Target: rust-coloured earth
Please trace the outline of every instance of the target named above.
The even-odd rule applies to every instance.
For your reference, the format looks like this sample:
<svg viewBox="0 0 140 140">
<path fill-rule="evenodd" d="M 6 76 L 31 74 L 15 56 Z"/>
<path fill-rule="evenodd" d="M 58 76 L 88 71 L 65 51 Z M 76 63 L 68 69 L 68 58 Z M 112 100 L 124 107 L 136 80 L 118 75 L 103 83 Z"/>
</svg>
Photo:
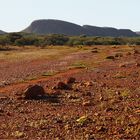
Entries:
<svg viewBox="0 0 140 140">
<path fill-rule="evenodd" d="M 70 53 L 56 60 L 50 60 L 43 58 L 28 60 L 10 61 L 5 59 L 0 61 L 0 79 L 1 83 L 0 90 L 0 140 L 10 139 L 15 140 L 15 139 L 44 140 L 118 140 L 140 140 L 140 66 L 138 65 L 140 62 L 140 54 L 135 54 L 134 51 L 135 48 L 130 46 L 95 46 L 93 47 L 88 47 L 79 51 Z M 36 84 L 41 85 L 44 89 L 46 93 L 46 98 L 35 100 L 29 100 L 19 99 L 18 96 L 30 85 L 34 85 Z M 58 90 L 53 88 L 60 81 L 65 82 L 70 77 L 74 77 L 77 81 L 71 85 L 73 89 L 67 90 Z M 43 73 L 50 70 L 58 72 L 48 76 L 43 76 Z M 115 59 L 106 59 L 107 56 L 114 56 L 118 53 L 122 53 L 122 57 L 115 57 Z M 98 50 L 98 52 L 94 53 L 93 49 Z M 85 64 L 85 66 L 81 66 L 81 62 Z M 76 61 L 79 64 L 73 65 Z M 29 78 L 27 77 L 37 77 L 35 78 Z"/>
</svg>

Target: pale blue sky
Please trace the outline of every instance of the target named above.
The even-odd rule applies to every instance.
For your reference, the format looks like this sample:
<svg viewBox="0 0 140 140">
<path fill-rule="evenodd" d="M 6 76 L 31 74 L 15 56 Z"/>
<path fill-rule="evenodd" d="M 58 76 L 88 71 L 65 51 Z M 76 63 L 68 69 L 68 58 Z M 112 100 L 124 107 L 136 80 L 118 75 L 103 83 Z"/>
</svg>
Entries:
<svg viewBox="0 0 140 140">
<path fill-rule="evenodd" d="M 85 24 L 93 25 L 98 26 L 107 26 L 121 28 L 129 28 L 135 31 L 140 31 L 140 0 L 0 0 L 0 29 L 6 31 L 19 31 L 27 27 L 33 20 L 40 19 L 58 19 L 68 21 L 82 25 Z"/>
</svg>

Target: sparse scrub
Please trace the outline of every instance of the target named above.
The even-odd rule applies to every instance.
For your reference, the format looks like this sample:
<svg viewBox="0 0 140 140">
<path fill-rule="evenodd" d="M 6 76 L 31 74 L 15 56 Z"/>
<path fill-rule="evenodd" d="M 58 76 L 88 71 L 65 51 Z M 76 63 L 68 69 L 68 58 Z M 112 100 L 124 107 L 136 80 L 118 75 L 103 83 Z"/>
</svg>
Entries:
<svg viewBox="0 0 140 140">
<path fill-rule="evenodd" d="M 58 73 L 58 71 L 50 71 L 43 73 L 42 76 L 52 76 Z"/>
<path fill-rule="evenodd" d="M 117 73 L 117 74 L 113 76 L 113 78 L 122 79 L 122 78 L 126 78 L 126 75 L 123 73 L 119 73 L 121 72 Z"/>
<path fill-rule="evenodd" d="M 51 45 L 54 46 L 58 45 L 63 46 L 63 45 L 74 46 L 78 46 L 82 45 L 86 46 L 99 45 L 127 45 L 131 47 L 138 45 L 140 45 L 140 38 L 138 37 L 131 38 L 127 37 L 117 37 L 119 38 L 111 37 L 98 37 L 80 36 L 68 36 L 55 34 L 49 35 L 36 35 L 32 34 L 16 33 L 10 33 L 6 35 L 0 35 L 0 45 L 20 45 L 18 46 L 31 45 L 40 46 L 42 47 Z"/>
<path fill-rule="evenodd" d="M 80 68 L 86 68 L 87 67 L 84 63 L 80 62 L 77 62 L 73 63 L 70 67 L 69 65 L 69 69 Z"/>
</svg>

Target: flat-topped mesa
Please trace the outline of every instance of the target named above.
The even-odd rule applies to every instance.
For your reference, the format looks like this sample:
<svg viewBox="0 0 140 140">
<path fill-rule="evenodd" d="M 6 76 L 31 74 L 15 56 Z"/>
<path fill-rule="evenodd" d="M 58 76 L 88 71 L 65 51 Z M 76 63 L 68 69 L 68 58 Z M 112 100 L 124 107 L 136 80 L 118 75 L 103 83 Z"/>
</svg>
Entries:
<svg viewBox="0 0 140 140">
<path fill-rule="evenodd" d="M 24 30 L 22 31 L 25 32 L 29 33 L 44 34 L 61 34 L 73 36 L 75 35 L 75 36 L 79 35 L 84 34 L 88 35 L 88 31 L 87 33 L 86 30 L 82 27 L 79 25 L 63 21 L 59 20 L 53 20 L 49 19 L 51 20 L 37 20 L 33 22 L 32 22 L 30 26 Z"/>
<path fill-rule="evenodd" d="M 89 31 L 90 31 L 93 36 L 104 36 L 119 37 L 134 37 L 138 35 L 134 32 L 128 29 L 118 29 L 110 27 L 101 27 L 86 25 L 82 26 Z"/>
<path fill-rule="evenodd" d="M 94 36 L 102 36 L 119 37 L 132 37 L 139 36 L 136 33 L 128 29 L 119 29 L 108 27 L 98 27 L 89 25 L 85 25 L 81 26 L 77 24 L 72 23 L 60 20 L 47 19 L 43 19 L 41 20 L 37 20 L 32 22 L 31 25 L 24 30 L 22 31 L 26 33 L 44 34 L 62 34 L 70 36 L 77 36 L 81 35 Z"/>
</svg>

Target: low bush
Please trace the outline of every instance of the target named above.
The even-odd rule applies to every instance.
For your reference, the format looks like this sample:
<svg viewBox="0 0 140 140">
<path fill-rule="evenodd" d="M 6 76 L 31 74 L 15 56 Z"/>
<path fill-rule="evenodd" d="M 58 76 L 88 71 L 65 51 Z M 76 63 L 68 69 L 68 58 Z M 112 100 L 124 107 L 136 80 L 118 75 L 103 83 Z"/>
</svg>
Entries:
<svg viewBox="0 0 140 140">
<path fill-rule="evenodd" d="M 33 34 L 15 33 L 10 33 L 6 35 L 0 35 L 0 45 L 4 46 L 7 45 L 16 45 L 21 46 L 28 45 L 43 46 L 41 47 L 52 45 L 52 46 L 59 45 L 77 46 L 81 46 L 85 45 L 89 46 L 96 45 L 128 45 L 130 46 L 135 44 L 136 45 L 140 45 L 140 37 L 131 37 L 133 38 L 127 37 L 117 37 L 119 38 L 113 37 L 89 37 L 84 35 L 78 36 L 70 36 L 54 34 L 50 35 L 37 35 Z"/>
</svg>

